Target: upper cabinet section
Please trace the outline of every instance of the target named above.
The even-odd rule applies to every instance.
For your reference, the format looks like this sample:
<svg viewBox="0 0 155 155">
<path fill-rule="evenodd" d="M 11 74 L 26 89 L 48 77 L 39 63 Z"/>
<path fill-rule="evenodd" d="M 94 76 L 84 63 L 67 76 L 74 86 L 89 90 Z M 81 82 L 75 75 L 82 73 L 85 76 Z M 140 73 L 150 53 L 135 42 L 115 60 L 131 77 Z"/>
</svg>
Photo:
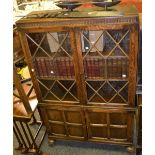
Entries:
<svg viewBox="0 0 155 155">
<path fill-rule="evenodd" d="M 40 99 L 40 102 L 44 101 L 53 102 L 75 102 L 78 104 L 97 104 L 122 106 L 134 105 L 136 82 L 137 59 L 139 26 L 138 16 L 134 15 L 114 16 L 98 16 L 75 18 L 66 17 L 62 18 L 52 18 L 53 13 L 46 12 L 41 14 L 43 16 L 37 14 L 37 18 L 33 13 L 17 22 L 17 25 L 22 43 L 31 73 L 34 82 L 34 86 Z M 83 12 L 83 16 L 87 12 Z"/>
</svg>

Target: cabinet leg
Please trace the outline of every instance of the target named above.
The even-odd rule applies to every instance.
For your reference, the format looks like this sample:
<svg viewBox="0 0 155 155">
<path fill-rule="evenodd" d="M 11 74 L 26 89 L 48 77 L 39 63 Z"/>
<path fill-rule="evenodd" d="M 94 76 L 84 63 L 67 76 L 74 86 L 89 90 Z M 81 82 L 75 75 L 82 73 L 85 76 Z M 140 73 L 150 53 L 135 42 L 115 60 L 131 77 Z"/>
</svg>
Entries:
<svg viewBox="0 0 155 155">
<path fill-rule="evenodd" d="M 136 155 L 142 155 L 142 148 L 141 147 L 137 147 L 136 150 Z"/>
<path fill-rule="evenodd" d="M 55 140 L 48 138 L 48 145 L 53 145 L 55 141 Z"/>
<path fill-rule="evenodd" d="M 127 146 L 127 152 L 130 153 L 134 153 L 135 150 L 133 146 L 129 146 L 128 148 Z"/>
<path fill-rule="evenodd" d="M 24 149 L 23 144 L 19 144 L 19 146 L 14 149 L 16 150 L 20 150 Z"/>
</svg>

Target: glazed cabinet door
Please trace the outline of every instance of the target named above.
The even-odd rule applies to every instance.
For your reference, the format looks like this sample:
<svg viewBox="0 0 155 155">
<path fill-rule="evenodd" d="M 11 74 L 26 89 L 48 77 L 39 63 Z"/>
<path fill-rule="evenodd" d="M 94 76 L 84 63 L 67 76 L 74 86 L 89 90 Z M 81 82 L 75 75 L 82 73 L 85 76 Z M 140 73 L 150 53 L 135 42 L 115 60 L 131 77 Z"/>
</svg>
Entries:
<svg viewBox="0 0 155 155">
<path fill-rule="evenodd" d="M 33 32 L 25 33 L 22 37 L 23 42 L 26 52 L 25 52 L 31 72 L 34 84 L 37 91 L 36 92 L 38 96 L 39 102 L 66 103 L 72 103 L 79 104 L 79 98 L 77 86 L 78 86 L 77 78 L 77 65 L 74 60 L 76 56 L 75 55 L 73 32 L 71 31 L 49 31 L 45 28 L 44 32 L 38 30 L 38 32 Z"/>
<path fill-rule="evenodd" d="M 80 68 L 83 75 L 83 83 L 86 91 L 86 95 L 85 99 L 87 104 L 125 105 L 133 105 L 134 103 L 136 76 L 136 62 L 137 46 L 138 34 L 136 37 L 137 32 L 136 27 L 132 26 L 123 26 L 121 29 L 116 27 L 110 28 L 113 26 L 109 25 L 108 29 L 100 29 L 97 27 L 91 27 L 88 29 L 84 28 L 80 28 L 80 29 L 76 34 L 79 57 L 81 58 Z"/>
<path fill-rule="evenodd" d="M 113 109 L 95 108 L 86 108 L 85 113 L 86 117 L 86 121 L 88 132 L 88 139 L 89 141 L 108 142 L 116 143 L 131 144 L 133 139 L 132 137 L 133 133 L 133 128 L 134 124 L 133 120 L 134 118 L 134 113 L 130 111 L 119 109 Z"/>
<path fill-rule="evenodd" d="M 84 140 L 87 138 L 86 130 L 86 126 L 85 122 L 84 113 L 82 109 L 83 108 L 78 107 L 68 106 L 64 106 L 48 105 L 50 106 L 45 106 L 41 107 L 41 114 L 45 116 L 44 119 L 45 125 L 47 126 L 48 130 L 49 136 L 53 138 L 67 139 Z"/>
</svg>

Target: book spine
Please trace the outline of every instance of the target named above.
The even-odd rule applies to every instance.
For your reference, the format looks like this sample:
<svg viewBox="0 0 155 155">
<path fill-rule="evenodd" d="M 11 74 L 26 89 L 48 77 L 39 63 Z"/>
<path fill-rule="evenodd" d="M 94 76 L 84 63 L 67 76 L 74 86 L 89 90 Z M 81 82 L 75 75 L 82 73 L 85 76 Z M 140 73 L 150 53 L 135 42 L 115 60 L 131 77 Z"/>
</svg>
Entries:
<svg viewBox="0 0 155 155">
<path fill-rule="evenodd" d="M 86 59 L 87 65 L 87 70 L 88 76 L 87 74 L 88 78 L 90 78 L 92 77 L 92 75 L 91 71 L 92 73 L 91 68 L 91 59 L 89 58 L 90 59 Z"/>
<path fill-rule="evenodd" d="M 59 62 L 58 57 L 57 59 L 55 59 L 54 63 L 56 75 L 57 79 L 58 78 L 60 74 L 59 67 Z"/>
<path fill-rule="evenodd" d="M 127 74 L 127 61 L 126 63 L 127 60 L 123 58 L 122 59 L 122 78 L 126 78 Z"/>
<path fill-rule="evenodd" d="M 66 62 L 67 72 L 68 78 L 72 78 L 71 71 L 71 62 L 70 64 L 71 59 L 69 57 Z"/>
<path fill-rule="evenodd" d="M 35 72 L 37 77 L 39 77 L 38 67 L 36 59 L 34 59 L 33 64 Z"/>
<path fill-rule="evenodd" d="M 48 63 L 49 59 L 44 59 L 45 66 L 46 70 L 47 77 L 50 77 L 50 72 Z"/>
<path fill-rule="evenodd" d="M 95 67 L 94 60 L 95 59 L 91 58 L 91 77 L 94 78 L 95 78 Z"/>
<path fill-rule="evenodd" d="M 129 73 L 129 61 L 130 60 L 126 59 L 126 77 L 128 77 Z"/>
<path fill-rule="evenodd" d="M 45 59 L 44 58 L 40 58 L 42 69 L 43 77 L 47 77 L 47 71 L 45 63 Z"/>
<path fill-rule="evenodd" d="M 87 78 L 87 73 L 88 75 L 87 70 L 87 64 L 86 60 L 87 59 L 83 60 L 84 68 L 85 77 Z"/>
<path fill-rule="evenodd" d="M 70 61 L 71 65 L 71 75 L 73 79 L 75 77 L 75 73 L 73 61 L 72 60 Z"/>
<path fill-rule="evenodd" d="M 111 59 L 113 60 L 113 78 L 116 78 L 117 74 L 117 68 L 116 59 L 115 58 Z"/>
<path fill-rule="evenodd" d="M 112 59 L 107 59 L 107 68 L 108 78 L 111 78 L 112 76 Z"/>
<path fill-rule="evenodd" d="M 49 59 L 48 61 L 49 65 L 48 67 L 49 69 L 48 70 L 50 77 L 55 77 L 57 70 L 55 68 L 54 64 L 54 60 L 53 59 Z"/>
<path fill-rule="evenodd" d="M 93 58 L 90 58 L 90 70 L 91 76 L 89 77 L 94 78 L 94 69 Z"/>
<path fill-rule="evenodd" d="M 43 72 L 42 69 L 41 60 L 39 59 L 37 59 L 37 62 L 39 71 L 39 75 L 42 79 L 43 76 Z"/>
<path fill-rule="evenodd" d="M 103 78 L 104 76 L 104 72 L 103 59 L 98 59 L 97 62 L 98 60 L 99 72 L 99 78 Z"/>
<path fill-rule="evenodd" d="M 96 59 L 94 59 L 95 73 L 94 71 L 95 77 L 98 77 L 99 79 L 100 75 L 99 64 L 97 57 Z"/>
<path fill-rule="evenodd" d="M 59 58 L 57 62 L 58 62 L 57 65 L 58 65 L 59 73 L 58 77 L 61 78 L 64 76 L 64 72 L 63 69 L 64 71 L 63 65 L 64 61 L 63 63 L 62 59 Z"/>
<path fill-rule="evenodd" d="M 65 75 L 66 78 L 69 78 L 70 74 L 69 69 L 69 63 L 68 65 L 69 58 L 64 58 L 64 63 Z"/>
<path fill-rule="evenodd" d="M 58 73 L 58 77 L 61 78 L 66 78 L 67 74 L 66 73 L 66 68 L 65 59 L 63 58 L 64 59 L 60 58 L 58 60 L 57 58 L 57 63 Z"/>
<path fill-rule="evenodd" d="M 65 58 L 61 58 L 61 65 L 60 65 L 62 69 L 62 77 L 65 78 L 67 77 L 67 73 L 66 64 L 66 59 Z"/>
<path fill-rule="evenodd" d="M 122 78 L 122 73 L 121 75 L 122 69 L 121 68 L 122 64 L 120 63 L 122 63 L 121 58 L 118 58 L 118 77 L 121 78 Z"/>
<path fill-rule="evenodd" d="M 119 58 L 116 58 L 116 76 L 118 79 L 119 75 Z"/>
</svg>

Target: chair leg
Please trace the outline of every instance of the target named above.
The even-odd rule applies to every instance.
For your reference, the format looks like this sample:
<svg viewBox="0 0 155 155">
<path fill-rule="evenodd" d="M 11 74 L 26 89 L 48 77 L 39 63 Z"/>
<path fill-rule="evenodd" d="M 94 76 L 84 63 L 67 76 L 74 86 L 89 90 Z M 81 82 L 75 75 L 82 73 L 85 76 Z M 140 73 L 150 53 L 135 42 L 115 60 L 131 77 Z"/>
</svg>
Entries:
<svg viewBox="0 0 155 155">
<path fill-rule="evenodd" d="M 19 137 L 19 135 L 18 135 L 16 130 L 14 126 L 13 129 L 13 131 L 17 139 L 19 145 L 16 149 L 15 147 L 16 150 L 20 150 L 24 149 L 23 145 Z"/>
<path fill-rule="evenodd" d="M 16 128 L 18 133 L 19 133 L 20 138 L 24 147 L 21 151 L 23 152 L 21 153 L 27 153 L 28 152 L 28 148 L 26 143 L 22 135 L 16 122 L 15 120 L 14 122 L 15 128 Z"/>
</svg>

